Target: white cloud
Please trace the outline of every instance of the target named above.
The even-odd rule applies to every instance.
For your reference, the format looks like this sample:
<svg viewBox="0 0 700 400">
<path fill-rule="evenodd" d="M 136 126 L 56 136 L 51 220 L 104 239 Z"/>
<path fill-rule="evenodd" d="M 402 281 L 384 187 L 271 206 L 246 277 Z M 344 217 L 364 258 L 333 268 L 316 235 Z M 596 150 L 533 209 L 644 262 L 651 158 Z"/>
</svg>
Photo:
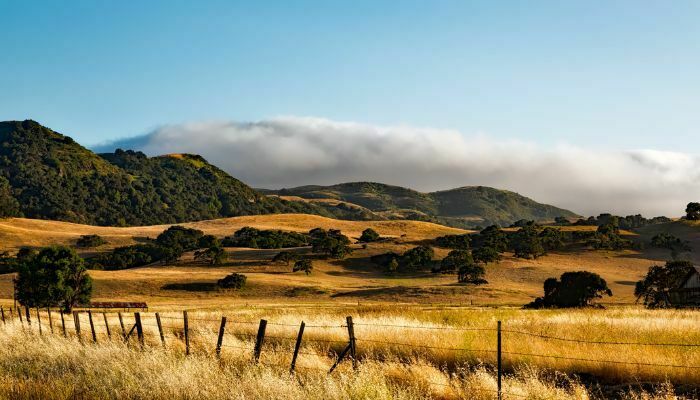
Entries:
<svg viewBox="0 0 700 400">
<path fill-rule="evenodd" d="M 514 140 L 498 140 L 483 134 L 466 135 L 456 131 L 402 126 L 375 126 L 316 118 L 283 117 L 252 123 L 226 122 L 207 122 L 165 126 L 146 135 L 102 146 L 100 150 L 111 150 L 118 147 L 141 150 L 150 155 L 185 152 L 198 154 L 252 186 L 274 188 L 364 180 L 383 182 L 428 191 L 471 185 L 483 185 L 512 190 L 542 202 L 549 203 L 587 215 L 608 212 L 621 214 L 642 213 L 646 215 L 681 215 L 687 202 L 700 199 L 700 158 L 689 154 L 648 150 L 635 150 L 618 152 L 561 145 L 553 148 L 544 148 L 533 143 Z"/>
</svg>

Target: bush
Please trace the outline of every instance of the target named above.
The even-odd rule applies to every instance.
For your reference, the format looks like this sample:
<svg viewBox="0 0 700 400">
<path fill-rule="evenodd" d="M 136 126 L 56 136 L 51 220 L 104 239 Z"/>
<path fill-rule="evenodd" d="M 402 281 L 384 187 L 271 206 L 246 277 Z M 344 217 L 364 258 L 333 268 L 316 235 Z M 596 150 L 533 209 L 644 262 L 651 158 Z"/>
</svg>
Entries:
<svg viewBox="0 0 700 400">
<path fill-rule="evenodd" d="M 363 231 L 361 236 L 359 239 L 360 242 L 366 243 L 373 242 L 377 241 L 381 239 L 380 235 L 374 230 L 370 228 L 368 228 Z"/>
<path fill-rule="evenodd" d="M 606 281 L 596 273 L 585 271 L 579 271 L 575 272 L 567 272 L 561 275 L 560 280 L 552 277 L 544 281 L 544 296 L 536 299 L 531 303 L 527 304 L 525 308 L 567 308 L 591 306 L 592 300 L 603 297 L 603 295 L 612 296 L 612 292 L 608 287 Z"/>
<path fill-rule="evenodd" d="M 236 273 L 231 273 L 233 274 L 228 275 L 222 279 L 218 280 L 217 284 L 220 288 L 227 289 L 240 289 L 244 287 L 246 283 L 247 277 L 244 275 Z"/>
<path fill-rule="evenodd" d="M 308 275 L 312 272 L 313 268 L 313 267 L 312 263 L 310 259 L 303 259 L 296 261 L 293 268 L 293 272 L 303 271 L 304 272 Z"/>
<path fill-rule="evenodd" d="M 15 281 L 16 298 L 22 305 L 33 308 L 60 307 L 64 312 L 69 312 L 77 305 L 89 303 L 92 291 L 92 280 L 88 274 L 83 261 L 72 248 L 58 246 L 43 249 L 38 253 L 24 257 L 18 261 L 18 275 Z"/>
<path fill-rule="evenodd" d="M 261 230 L 250 227 L 244 227 L 234 233 L 234 236 L 224 239 L 224 245 L 231 247 L 244 247 L 266 249 L 274 249 L 283 248 L 300 247 L 308 245 L 309 239 L 307 235 L 295 232 L 288 232 L 280 230 Z"/>
<path fill-rule="evenodd" d="M 692 202 L 687 205 L 686 210 L 686 219 L 688 220 L 695 221 L 700 220 L 700 203 L 696 202 Z"/>
<path fill-rule="evenodd" d="M 101 236 L 92 234 L 94 235 L 83 235 L 78 239 L 76 243 L 77 247 L 86 248 L 91 248 L 98 247 L 102 245 L 107 244 L 107 241 L 102 238 Z"/>
</svg>

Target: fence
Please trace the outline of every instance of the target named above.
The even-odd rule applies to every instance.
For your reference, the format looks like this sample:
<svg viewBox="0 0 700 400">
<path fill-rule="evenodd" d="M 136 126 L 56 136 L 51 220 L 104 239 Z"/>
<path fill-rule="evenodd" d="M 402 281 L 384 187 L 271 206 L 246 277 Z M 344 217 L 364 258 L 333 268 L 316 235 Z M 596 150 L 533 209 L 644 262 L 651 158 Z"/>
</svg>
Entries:
<svg viewBox="0 0 700 400">
<path fill-rule="evenodd" d="M 303 321 L 298 324 L 272 322 L 267 320 L 249 321 L 240 319 L 191 317 L 187 310 L 178 315 L 140 312 L 129 313 L 86 310 L 66 314 L 52 309 L 0 308 L 1 324 L 20 323 L 23 329 L 28 329 L 41 335 L 59 334 L 67 338 L 74 337 L 81 342 L 99 343 L 104 340 L 122 340 L 131 346 L 159 345 L 165 347 L 175 344 L 184 346 L 184 353 L 189 356 L 195 350 L 191 340 L 193 336 L 211 334 L 216 340 L 199 348 L 220 358 L 225 349 L 248 353 L 252 363 L 267 365 L 260 357 L 265 353 L 288 353 L 290 357 L 288 368 L 291 374 L 298 369 L 311 369 L 322 370 L 330 374 L 344 361 L 350 362 L 353 369 L 358 369 L 358 349 L 384 346 L 457 353 L 461 352 L 490 357 L 496 374 L 498 388 L 492 392 L 500 399 L 505 395 L 512 397 L 526 397 L 504 391 L 502 383 L 504 361 L 508 358 L 521 357 L 539 359 L 565 360 L 578 362 L 637 366 L 673 369 L 700 370 L 700 365 L 684 365 L 575 357 L 559 354 L 543 354 L 509 350 L 505 350 L 503 344 L 503 334 L 522 340 L 539 340 L 599 346 L 633 346 L 700 349 L 700 343 L 669 343 L 655 342 L 586 340 L 548 335 L 518 330 L 504 329 L 500 320 L 495 327 L 460 327 L 375 324 L 356 322 L 349 315 L 342 324 L 331 325 L 307 324 Z M 383 330 L 397 330 L 409 332 L 419 330 L 435 332 L 445 331 L 493 334 L 495 341 L 493 348 L 480 348 L 424 345 L 399 341 L 373 339 L 362 335 L 363 328 L 379 328 Z M 307 352 L 303 345 L 323 345 L 332 357 L 332 365 L 326 369 L 298 365 L 299 358 L 305 356 L 319 357 L 317 353 Z M 339 340 L 309 336 L 308 331 L 335 331 L 335 337 L 341 332 L 346 338 Z M 295 331 L 294 335 L 268 334 L 268 327 Z M 253 341 L 253 346 L 249 347 L 238 344 L 241 339 Z M 428 382 L 438 386 L 451 386 L 441 382 Z M 290 346 L 279 346 L 286 342 Z M 357 337 L 356 328 L 361 332 Z M 231 344 L 231 338 L 237 339 Z"/>
</svg>

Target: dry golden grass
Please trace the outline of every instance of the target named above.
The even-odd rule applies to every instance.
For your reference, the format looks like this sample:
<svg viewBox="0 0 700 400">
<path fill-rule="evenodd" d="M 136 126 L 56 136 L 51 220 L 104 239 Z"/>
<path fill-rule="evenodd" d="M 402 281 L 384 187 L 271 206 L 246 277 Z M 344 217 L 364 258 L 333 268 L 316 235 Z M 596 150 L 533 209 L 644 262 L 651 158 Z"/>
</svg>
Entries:
<svg viewBox="0 0 700 400">
<path fill-rule="evenodd" d="M 509 331 L 518 330 L 589 340 L 698 342 L 700 333 L 687 334 L 689 328 L 698 326 L 697 315 L 689 312 L 653 312 L 629 309 L 563 312 L 559 311 L 531 312 L 516 310 L 448 310 L 381 307 L 300 310 L 280 307 L 270 309 L 240 308 L 210 312 L 190 312 L 192 356 L 184 357 L 181 313 L 163 312 L 167 346 L 161 347 L 152 313 L 143 314 L 146 346 L 142 351 L 134 339 L 128 347 L 116 338 L 120 331 L 114 314 L 109 318 L 113 339 L 108 341 L 101 316 L 94 314 L 99 343 L 92 345 L 86 315 L 82 317 L 83 344 L 78 343 L 68 317 L 69 339 L 62 338 L 58 327 L 53 335 L 48 334 L 47 315 L 43 313 L 43 335 L 39 335 L 35 315 L 31 327 L 14 322 L 0 328 L 0 398 L 82 399 L 87 398 L 163 399 L 222 398 L 259 399 L 275 398 L 298 399 L 417 399 L 424 398 L 453 399 L 463 398 L 494 399 L 496 387 L 493 356 L 386 344 L 377 342 L 399 342 L 419 346 L 451 347 L 496 349 L 494 332 L 455 330 L 459 328 L 494 327 L 496 319 L 504 320 L 505 399 L 587 399 L 607 392 L 605 388 L 590 392 L 582 384 L 559 373 L 583 372 L 599 376 L 608 383 L 643 381 L 658 382 L 649 393 L 629 391 L 621 397 L 632 399 L 669 399 L 693 397 L 675 397 L 670 382 L 698 384 L 700 377 L 695 370 L 683 369 L 674 372 L 661 368 L 520 358 L 508 354 L 513 351 L 598 359 L 617 359 L 627 362 L 699 364 L 700 358 L 697 349 L 655 349 L 627 346 L 620 350 L 596 350 L 594 345 L 573 345 L 545 340 L 519 339 Z M 348 337 L 342 326 L 346 312 L 354 314 L 360 365 L 356 373 L 346 361 L 332 375 L 326 375 L 334 356 L 344 345 Z M 259 366 L 251 363 L 254 332 L 259 317 L 266 317 L 270 322 Z M 290 376 L 288 371 L 297 325 L 303 319 L 307 324 L 296 376 Z M 229 317 L 221 360 L 215 358 L 216 330 L 222 313 Z M 133 317 L 125 315 L 127 330 L 133 323 Z M 407 326 L 402 328 L 377 325 Z"/>
<path fill-rule="evenodd" d="M 415 240 L 466 232 L 462 230 L 431 223 L 416 221 L 353 221 L 337 220 L 308 214 L 274 214 L 270 215 L 245 216 L 178 224 L 184 226 L 199 229 L 206 233 L 221 237 L 231 235 L 240 228 L 247 226 L 263 229 L 279 229 L 291 231 L 306 232 L 316 227 L 340 229 L 346 234 L 353 237 L 359 237 L 362 231 L 369 227 L 386 236 L 399 236 L 406 235 L 405 238 Z M 3 250 L 16 250 L 23 246 L 46 246 L 55 244 L 74 245 L 79 236 L 89 234 L 96 234 L 104 237 L 109 243 L 105 248 L 127 245 L 135 243 L 134 238 L 155 237 L 171 225 L 161 225 L 138 227 L 101 227 L 56 221 L 13 218 L 0 220 L 0 242 Z"/>
</svg>

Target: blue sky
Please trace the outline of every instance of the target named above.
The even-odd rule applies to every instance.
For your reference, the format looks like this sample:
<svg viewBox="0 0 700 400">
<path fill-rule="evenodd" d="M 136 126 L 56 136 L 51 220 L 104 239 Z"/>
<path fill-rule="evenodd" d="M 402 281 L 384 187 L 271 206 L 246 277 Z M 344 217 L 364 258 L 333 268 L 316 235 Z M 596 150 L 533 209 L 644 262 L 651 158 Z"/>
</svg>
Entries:
<svg viewBox="0 0 700 400">
<path fill-rule="evenodd" d="M 160 125 L 212 120 L 257 121 L 276 116 L 310 116 L 380 125 L 403 125 L 457 130 L 466 134 L 482 132 L 494 137 L 524 140 L 547 146 L 564 143 L 594 148 L 627 149 L 644 148 L 699 153 L 700 95 L 700 1 L 382 1 L 154 1 L 138 2 L 94 1 L 0 1 L 2 21 L 0 69 L 0 120 L 33 118 L 88 145 L 148 132 Z"/>
</svg>

